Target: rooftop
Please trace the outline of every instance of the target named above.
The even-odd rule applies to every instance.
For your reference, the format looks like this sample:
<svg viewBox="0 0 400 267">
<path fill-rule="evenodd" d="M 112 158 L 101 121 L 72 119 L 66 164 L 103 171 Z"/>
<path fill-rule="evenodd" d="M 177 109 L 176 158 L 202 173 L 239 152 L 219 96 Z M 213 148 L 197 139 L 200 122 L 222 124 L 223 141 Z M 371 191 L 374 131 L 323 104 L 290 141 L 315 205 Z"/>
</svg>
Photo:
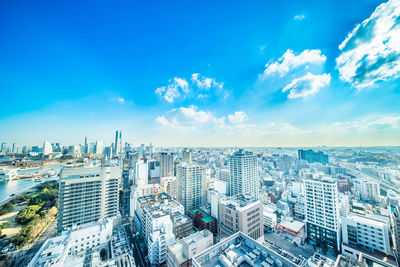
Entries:
<svg viewBox="0 0 400 267">
<path fill-rule="evenodd" d="M 255 241 L 241 232 L 239 232 L 232 235 L 204 251 L 193 258 L 193 266 L 197 267 L 232 266 L 273 266 L 275 265 L 285 267 L 289 267 L 300 266 L 301 262 L 299 258 L 299 263 L 295 263 L 267 247 Z"/>
</svg>

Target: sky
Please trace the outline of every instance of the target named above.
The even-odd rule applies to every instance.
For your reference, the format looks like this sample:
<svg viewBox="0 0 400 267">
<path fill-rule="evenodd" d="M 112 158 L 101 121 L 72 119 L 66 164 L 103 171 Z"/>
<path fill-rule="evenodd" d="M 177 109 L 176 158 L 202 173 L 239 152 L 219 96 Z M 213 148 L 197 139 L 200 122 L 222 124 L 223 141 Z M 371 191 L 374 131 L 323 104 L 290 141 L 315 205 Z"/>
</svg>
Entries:
<svg viewBox="0 0 400 267">
<path fill-rule="evenodd" d="M 124 141 L 137 145 L 151 142 L 157 146 L 357 146 L 400 145 L 400 1 L 379 1 L 375 0 L 343 1 L 311 0 L 301 1 L 95 1 L 1 1 L 0 7 L 0 142 L 34 145 L 40 145 L 46 140 L 67 145 L 83 143 L 86 135 L 90 141 L 101 140 L 107 144 L 112 142 L 116 130 L 122 130 Z"/>
</svg>

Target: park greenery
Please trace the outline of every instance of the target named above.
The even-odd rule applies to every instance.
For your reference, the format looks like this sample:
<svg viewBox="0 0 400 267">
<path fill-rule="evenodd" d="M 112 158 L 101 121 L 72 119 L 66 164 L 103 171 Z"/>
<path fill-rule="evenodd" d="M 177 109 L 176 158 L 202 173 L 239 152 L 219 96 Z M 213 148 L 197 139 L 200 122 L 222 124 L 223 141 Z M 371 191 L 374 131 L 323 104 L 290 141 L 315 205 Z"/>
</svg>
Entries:
<svg viewBox="0 0 400 267">
<path fill-rule="evenodd" d="M 11 238 L 10 242 L 15 246 L 19 248 L 23 246 L 33 238 L 34 238 L 37 233 L 36 229 L 38 224 L 45 219 L 50 209 L 57 206 L 58 196 L 58 183 L 55 181 L 48 181 L 36 187 L 36 192 L 30 193 L 26 193 L 17 197 L 0 207 L 0 211 L 3 208 L 12 211 L 15 204 L 27 203 L 27 206 L 18 213 L 15 219 L 16 223 L 22 227 L 18 233 Z"/>
</svg>

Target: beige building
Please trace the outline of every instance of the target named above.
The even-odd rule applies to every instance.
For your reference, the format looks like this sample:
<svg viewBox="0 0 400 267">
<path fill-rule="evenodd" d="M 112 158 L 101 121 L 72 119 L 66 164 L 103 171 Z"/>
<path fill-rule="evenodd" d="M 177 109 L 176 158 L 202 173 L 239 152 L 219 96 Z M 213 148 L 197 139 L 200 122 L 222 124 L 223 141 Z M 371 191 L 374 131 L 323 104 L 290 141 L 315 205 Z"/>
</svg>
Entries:
<svg viewBox="0 0 400 267">
<path fill-rule="evenodd" d="M 263 241 L 264 234 L 263 229 L 263 206 L 260 200 L 257 200 L 250 197 L 246 197 L 241 195 L 237 195 L 220 201 L 219 209 L 220 231 L 221 236 L 228 236 L 240 231 L 246 235 L 254 239 L 259 241 Z"/>
</svg>

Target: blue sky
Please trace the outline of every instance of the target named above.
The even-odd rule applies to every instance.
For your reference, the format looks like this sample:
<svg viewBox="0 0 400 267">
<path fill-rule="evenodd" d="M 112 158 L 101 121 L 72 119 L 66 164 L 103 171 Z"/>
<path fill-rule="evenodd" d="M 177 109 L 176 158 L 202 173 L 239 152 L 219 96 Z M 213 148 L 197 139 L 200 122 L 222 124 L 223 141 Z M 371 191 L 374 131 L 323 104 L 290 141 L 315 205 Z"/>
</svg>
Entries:
<svg viewBox="0 0 400 267">
<path fill-rule="evenodd" d="M 0 91 L 1 95 L 0 116 L 0 141 L 15 142 L 21 144 L 40 144 L 45 140 L 67 144 L 82 143 L 85 135 L 91 140 L 100 139 L 108 143 L 112 141 L 114 130 L 121 129 L 124 133 L 124 140 L 136 144 L 153 142 L 157 146 L 308 146 L 331 145 L 400 145 L 400 1 L 320 1 L 120 1 L 116 2 L 94 1 L 3 1 L 0 5 Z"/>
</svg>

